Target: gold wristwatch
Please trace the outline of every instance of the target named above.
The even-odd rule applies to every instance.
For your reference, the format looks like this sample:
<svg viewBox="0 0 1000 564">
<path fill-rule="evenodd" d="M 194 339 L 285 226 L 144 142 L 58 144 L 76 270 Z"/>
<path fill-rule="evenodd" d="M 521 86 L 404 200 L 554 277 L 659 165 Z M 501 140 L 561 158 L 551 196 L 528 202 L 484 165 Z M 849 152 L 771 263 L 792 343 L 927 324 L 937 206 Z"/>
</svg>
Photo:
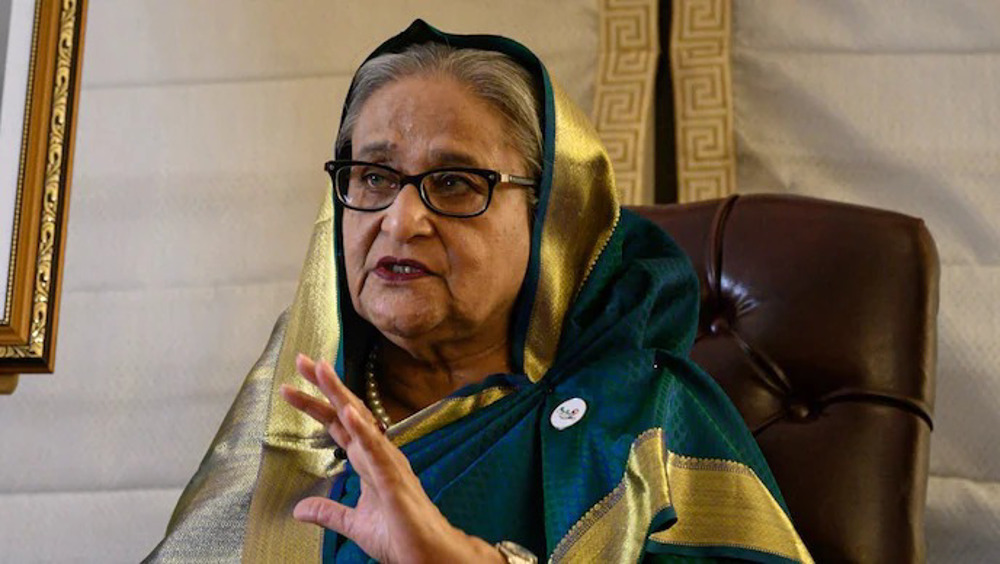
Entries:
<svg viewBox="0 0 1000 564">
<path fill-rule="evenodd" d="M 536 564 L 538 561 L 537 557 L 527 549 L 513 542 L 505 540 L 498 543 L 495 546 L 506 560 L 508 564 Z"/>
</svg>

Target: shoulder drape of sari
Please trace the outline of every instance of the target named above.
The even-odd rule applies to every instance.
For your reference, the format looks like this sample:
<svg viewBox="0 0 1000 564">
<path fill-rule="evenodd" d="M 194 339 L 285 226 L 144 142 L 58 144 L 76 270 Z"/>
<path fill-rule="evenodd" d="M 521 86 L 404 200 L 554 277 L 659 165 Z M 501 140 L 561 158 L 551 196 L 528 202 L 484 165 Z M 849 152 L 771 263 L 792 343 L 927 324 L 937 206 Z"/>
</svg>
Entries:
<svg viewBox="0 0 1000 564">
<path fill-rule="evenodd" d="M 419 20 L 375 51 L 372 56 L 426 41 L 504 52 L 533 73 L 543 98 L 543 170 L 528 270 L 514 314 L 511 359 L 518 373 L 490 376 L 390 427 L 389 437 L 403 450 L 429 496 L 456 527 L 491 542 L 511 540 L 554 562 L 632 562 L 684 559 L 740 559 L 759 562 L 810 561 L 764 459 L 737 411 L 715 382 L 688 359 L 698 317 L 698 281 L 684 253 L 659 228 L 620 207 L 608 158 L 586 117 L 569 101 L 529 49 L 502 37 L 446 35 Z M 353 506 L 361 486 L 349 464 L 336 462 L 323 428 L 275 398 L 282 382 L 308 387 L 294 372 L 295 353 L 336 359 L 338 371 L 355 390 L 362 356 L 372 329 L 354 314 L 344 288 L 339 231 L 341 210 L 328 197 L 320 213 L 296 298 L 241 392 L 200 469 L 181 498 L 164 541 L 150 557 L 154 561 L 241 560 L 248 562 L 352 562 L 369 560 L 348 538 L 291 520 L 291 509 L 299 498 L 319 493 Z M 560 404 L 574 397 L 588 406 L 580 422 L 560 430 L 549 419 Z"/>
</svg>

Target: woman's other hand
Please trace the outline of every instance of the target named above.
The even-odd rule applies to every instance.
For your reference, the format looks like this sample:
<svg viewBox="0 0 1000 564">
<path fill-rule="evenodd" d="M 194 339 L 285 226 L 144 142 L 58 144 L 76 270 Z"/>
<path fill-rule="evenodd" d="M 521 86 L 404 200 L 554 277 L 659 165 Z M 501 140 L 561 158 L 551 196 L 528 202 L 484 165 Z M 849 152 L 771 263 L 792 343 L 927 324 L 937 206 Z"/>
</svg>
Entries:
<svg viewBox="0 0 1000 564">
<path fill-rule="evenodd" d="M 348 537 L 370 556 L 382 562 L 505 562 L 505 558 L 491 545 L 452 526 L 427 496 L 404 454 L 384 435 L 371 412 L 340 380 L 327 361 L 316 363 L 301 353 L 296 360 L 298 372 L 322 391 L 326 400 L 314 397 L 290 386 L 282 385 L 281 394 L 288 403 L 324 425 L 335 442 L 346 451 L 348 459 L 361 480 L 361 493 L 356 507 L 352 508 L 323 497 L 312 497 L 301 500 L 293 510 L 294 519 L 319 525 Z"/>
</svg>

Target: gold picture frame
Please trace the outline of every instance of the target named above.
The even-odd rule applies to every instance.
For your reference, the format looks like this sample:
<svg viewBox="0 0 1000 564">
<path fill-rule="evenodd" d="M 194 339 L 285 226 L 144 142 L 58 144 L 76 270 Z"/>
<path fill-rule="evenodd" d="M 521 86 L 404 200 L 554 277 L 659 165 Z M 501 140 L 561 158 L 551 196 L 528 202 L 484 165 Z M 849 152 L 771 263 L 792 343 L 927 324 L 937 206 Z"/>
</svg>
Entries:
<svg viewBox="0 0 1000 564">
<path fill-rule="evenodd" d="M 7 228 L 0 231 L 0 262 L 6 257 L 7 268 L 0 320 L 0 393 L 13 393 L 20 373 L 54 371 L 61 278 L 66 231 L 85 24 L 86 0 L 13 0 L 6 5 L 7 14 L 0 14 L 0 25 L 7 26 L 1 36 L 0 61 L 4 64 L 0 81 L 0 214 L 0 222 Z"/>
</svg>

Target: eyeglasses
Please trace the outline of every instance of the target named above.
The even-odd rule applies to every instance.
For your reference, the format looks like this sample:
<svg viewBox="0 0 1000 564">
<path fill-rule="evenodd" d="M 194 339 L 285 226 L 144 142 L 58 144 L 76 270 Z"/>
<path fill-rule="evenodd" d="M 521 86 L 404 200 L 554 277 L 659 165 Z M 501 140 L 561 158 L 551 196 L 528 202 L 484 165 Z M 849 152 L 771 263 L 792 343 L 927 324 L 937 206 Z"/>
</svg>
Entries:
<svg viewBox="0 0 1000 564">
<path fill-rule="evenodd" d="M 443 216 L 465 218 L 481 215 L 488 208 L 495 186 L 499 183 L 508 183 L 529 188 L 536 186 L 534 179 L 501 173 L 485 169 L 458 167 L 438 168 L 415 175 L 405 175 L 391 167 L 360 161 L 335 160 L 325 163 L 324 168 L 330 174 L 338 200 L 349 209 L 366 212 L 376 212 L 390 207 L 403 187 L 410 184 L 416 186 L 422 202 L 431 210 Z"/>
</svg>

